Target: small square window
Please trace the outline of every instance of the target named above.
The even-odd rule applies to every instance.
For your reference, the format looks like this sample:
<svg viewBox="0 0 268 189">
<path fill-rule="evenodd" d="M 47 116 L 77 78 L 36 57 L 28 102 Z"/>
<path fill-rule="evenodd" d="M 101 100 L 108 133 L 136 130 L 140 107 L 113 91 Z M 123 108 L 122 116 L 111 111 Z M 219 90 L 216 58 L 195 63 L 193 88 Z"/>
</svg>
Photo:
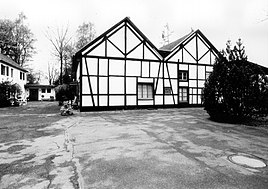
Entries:
<svg viewBox="0 0 268 189">
<path fill-rule="evenodd" d="M 51 89 L 49 87 L 47 90 L 47 93 L 51 93 Z"/>
<path fill-rule="evenodd" d="M 164 87 L 164 94 L 172 94 L 172 92 L 171 87 Z"/>
<path fill-rule="evenodd" d="M 42 93 L 46 93 L 46 89 L 42 89 Z"/>
<path fill-rule="evenodd" d="M 188 79 L 188 72 L 186 71 L 179 71 L 179 80 L 182 81 L 187 81 Z"/>
</svg>

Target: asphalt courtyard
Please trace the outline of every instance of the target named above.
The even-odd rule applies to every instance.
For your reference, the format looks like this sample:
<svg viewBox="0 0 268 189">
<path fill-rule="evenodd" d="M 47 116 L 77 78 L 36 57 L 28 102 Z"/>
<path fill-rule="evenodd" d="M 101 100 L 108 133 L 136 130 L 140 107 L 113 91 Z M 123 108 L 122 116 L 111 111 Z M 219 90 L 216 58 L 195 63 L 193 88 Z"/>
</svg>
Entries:
<svg viewBox="0 0 268 189">
<path fill-rule="evenodd" d="M 61 188 L 65 189 L 72 188 L 109 189 L 113 188 L 128 189 L 154 189 L 201 188 L 205 189 L 212 188 L 228 188 L 268 189 L 268 167 L 257 168 L 234 163 L 229 159 L 234 155 L 257 157 L 267 164 L 268 156 L 268 128 L 219 123 L 213 122 L 202 108 L 183 108 L 179 109 L 137 110 L 81 113 L 76 111 L 74 116 L 64 117 L 55 112 L 26 113 L 8 114 L 1 110 L 0 121 L 0 132 L 7 130 L 8 124 L 3 125 L 3 120 L 13 116 L 27 117 L 33 115 L 52 121 L 43 127 L 29 128 L 27 137 L 21 137 L 15 140 L 0 140 L 0 188 Z M 37 132 L 34 137 L 28 133 Z M 6 135 L 13 134 L 6 131 Z"/>
</svg>

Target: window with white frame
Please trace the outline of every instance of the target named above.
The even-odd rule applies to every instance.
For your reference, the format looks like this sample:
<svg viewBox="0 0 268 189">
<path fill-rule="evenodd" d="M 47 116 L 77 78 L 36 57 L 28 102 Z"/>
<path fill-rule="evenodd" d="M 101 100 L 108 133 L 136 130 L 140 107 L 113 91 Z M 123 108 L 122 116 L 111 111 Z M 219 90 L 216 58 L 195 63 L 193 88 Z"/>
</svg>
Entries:
<svg viewBox="0 0 268 189">
<path fill-rule="evenodd" d="M 188 71 L 179 71 L 179 80 L 182 81 L 187 81 L 188 79 Z"/>
<path fill-rule="evenodd" d="M 138 99 L 153 99 L 153 83 L 138 83 Z"/>
<path fill-rule="evenodd" d="M 179 88 L 179 102 L 188 102 L 188 88 L 184 87 L 185 88 Z"/>
</svg>

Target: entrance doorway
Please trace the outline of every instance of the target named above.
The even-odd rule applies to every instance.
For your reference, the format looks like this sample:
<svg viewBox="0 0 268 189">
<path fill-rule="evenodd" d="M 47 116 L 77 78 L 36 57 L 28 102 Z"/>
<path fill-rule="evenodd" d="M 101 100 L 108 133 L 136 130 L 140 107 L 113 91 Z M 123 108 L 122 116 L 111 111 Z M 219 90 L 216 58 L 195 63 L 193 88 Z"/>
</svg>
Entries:
<svg viewBox="0 0 268 189">
<path fill-rule="evenodd" d="M 29 101 L 38 101 L 38 89 L 30 89 L 29 97 Z"/>
</svg>

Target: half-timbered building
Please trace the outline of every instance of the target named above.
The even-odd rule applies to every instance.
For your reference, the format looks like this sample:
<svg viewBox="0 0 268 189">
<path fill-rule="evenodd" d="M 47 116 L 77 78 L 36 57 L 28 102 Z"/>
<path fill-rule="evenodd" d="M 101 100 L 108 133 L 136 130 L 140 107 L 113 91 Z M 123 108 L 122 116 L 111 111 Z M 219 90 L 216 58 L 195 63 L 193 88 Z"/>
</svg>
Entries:
<svg viewBox="0 0 268 189">
<path fill-rule="evenodd" d="M 154 45 L 133 23 L 128 17 L 126 17 L 87 45 L 76 53 L 73 59 L 73 68 L 75 80 L 78 82 L 78 97 L 81 111 L 119 109 L 142 108 L 174 107 L 191 106 L 198 106 L 202 105 L 202 91 L 206 79 L 212 71 L 212 67 L 215 59 L 218 55 L 218 51 L 202 33 L 200 30 L 193 31 L 179 39 L 158 49 Z"/>
</svg>

